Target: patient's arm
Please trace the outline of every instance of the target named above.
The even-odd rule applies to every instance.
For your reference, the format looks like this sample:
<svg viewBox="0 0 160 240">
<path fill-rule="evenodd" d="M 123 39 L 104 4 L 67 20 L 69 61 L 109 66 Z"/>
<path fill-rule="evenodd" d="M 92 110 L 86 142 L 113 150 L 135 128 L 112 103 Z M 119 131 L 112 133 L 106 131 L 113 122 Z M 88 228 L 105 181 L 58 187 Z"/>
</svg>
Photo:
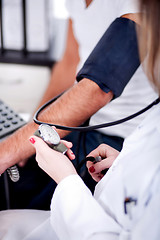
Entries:
<svg viewBox="0 0 160 240">
<path fill-rule="evenodd" d="M 103 92 L 96 83 L 92 81 L 87 79 L 83 79 L 82 81 L 75 85 L 69 90 L 61 97 L 57 101 L 52 104 L 40 114 L 40 120 L 47 122 L 51 122 L 56 124 L 60 124 L 72 126 L 77 126 L 81 124 L 86 120 L 94 113 L 111 100 L 113 95 L 111 92 L 107 93 Z M 35 131 L 39 127 L 33 122 L 31 122 L 26 125 L 17 131 L 7 139 L 0 143 L 0 173 L 4 172 L 6 168 L 13 165 L 18 162 L 27 158 L 34 154 L 34 150 L 29 143 L 28 139 Z M 61 137 L 64 137 L 68 132 L 60 130 L 59 133 Z"/>
<path fill-rule="evenodd" d="M 97 111 L 111 100 L 113 96 L 112 92 L 106 93 L 102 91 L 98 85 L 94 82 L 88 79 L 82 79 L 79 83 L 75 85 L 69 90 L 61 97 L 49 107 L 40 114 L 40 120 L 47 122 L 51 122 L 57 124 L 67 125 L 72 126 L 77 126 L 81 124 Z M 33 148 L 29 145 L 28 140 L 29 136 L 31 136 L 37 128 L 35 123 L 31 122 L 16 132 L 10 137 L 6 140 L 0 144 L 0 173 L 10 166 L 18 162 L 31 156 L 34 152 Z M 124 16 L 136 21 L 135 15 L 124 15 Z M 58 131 L 63 138 L 68 132 L 62 131 Z"/>
</svg>

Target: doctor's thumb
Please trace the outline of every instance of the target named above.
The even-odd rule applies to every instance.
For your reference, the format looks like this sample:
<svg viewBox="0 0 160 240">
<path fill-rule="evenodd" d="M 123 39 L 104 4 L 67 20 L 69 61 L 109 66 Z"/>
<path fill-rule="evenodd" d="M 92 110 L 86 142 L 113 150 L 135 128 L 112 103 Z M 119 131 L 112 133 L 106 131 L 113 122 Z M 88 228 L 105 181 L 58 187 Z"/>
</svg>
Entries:
<svg viewBox="0 0 160 240">
<path fill-rule="evenodd" d="M 43 149 L 46 145 L 44 141 L 38 137 L 36 136 L 31 136 L 29 139 L 30 143 L 32 144 L 35 149 Z"/>
</svg>

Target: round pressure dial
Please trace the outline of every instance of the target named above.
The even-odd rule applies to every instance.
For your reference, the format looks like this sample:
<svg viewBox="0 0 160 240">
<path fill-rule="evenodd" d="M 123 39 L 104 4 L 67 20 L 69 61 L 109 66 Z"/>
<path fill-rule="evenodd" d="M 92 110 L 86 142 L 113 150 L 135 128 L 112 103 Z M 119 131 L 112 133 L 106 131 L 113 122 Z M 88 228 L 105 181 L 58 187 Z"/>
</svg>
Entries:
<svg viewBox="0 0 160 240">
<path fill-rule="evenodd" d="M 39 127 L 40 136 L 42 137 L 44 141 L 50 144 L 57 145 L 60 143 L 60 138 L 58 133 L 50 126 L 46 124 L 41 124 Z"/>
</svg>

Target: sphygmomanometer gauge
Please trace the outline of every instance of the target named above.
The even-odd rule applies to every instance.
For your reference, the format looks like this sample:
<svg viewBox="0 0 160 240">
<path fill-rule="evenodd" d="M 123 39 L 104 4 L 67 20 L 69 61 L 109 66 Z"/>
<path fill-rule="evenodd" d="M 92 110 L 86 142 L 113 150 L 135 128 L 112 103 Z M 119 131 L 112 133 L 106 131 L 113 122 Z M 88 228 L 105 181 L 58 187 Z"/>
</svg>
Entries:
<svg viewBox="0 0 160 240">
<path fill-rule="evenodd" d="M 35 135 L 43 139 L 51 148 L 64 154 L 67 152 L 68 148 L 60 141 L 60 137 L 58 133 L 57 133 L 55 129 L 50 126 L 46 124 L 41 124 L 38 129 L 34 134 Z"/>
<path fill-rule="evenodd" d="M 58 133 L 53 128 L 48 125 L 44 124 L 41 124 L 39 127 L 40 137 L 42 137 L 42 138 L 45 142 L 49 144 L 58 145 L 60 142 L 60 138 Z"/>
</svg>

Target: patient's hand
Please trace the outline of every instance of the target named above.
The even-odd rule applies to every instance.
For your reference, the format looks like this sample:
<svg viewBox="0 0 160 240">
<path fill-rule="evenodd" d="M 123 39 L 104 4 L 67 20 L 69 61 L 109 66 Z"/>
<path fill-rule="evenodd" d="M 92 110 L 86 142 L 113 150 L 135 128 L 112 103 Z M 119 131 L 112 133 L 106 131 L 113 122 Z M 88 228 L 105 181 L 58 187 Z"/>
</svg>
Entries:
<svg viewBox="0 0 160 240">
<path fill-rule="evenodd" d="M 50 148 L 41 138 L 34 136 L 33 135 L 30 139 L 31 144 L 32 143 L 36 150 L 36 160 L 38 163 L 39 167 L 43 169 L 57 184 L 63 179 L 68 176 L 72 174 L 77 174 L 75 169 L 72 163 L 69 159 L 69 157 L 72 161 L 75 157 L 73 153 L 70 148 L 72 147 L 72 143 L 66 141 L 62 141 L 69 149 L 67 152 L 68 157 L 59 152 L 56 151 Z"/>
<path fill-rule="evenodd" d="M 90 153 L 87 157 L 91 156 L 95 157 L 99 156 L 103 159 L 100 162 L 94 163 L 90 161 L 87 161 L 87 165 L 86 163 L 89 172 L 92 177 L 96 182 L 100 181 L 100 180 L 104 175 L 100 172 L 103 170 L 110 168 L 113 162 L 119 154 L 119 152 L 115 149 L 111 147 L 110 146 L 105 144 L 100 144 L 96 149 L 91 152 Z"/>
</svg>

